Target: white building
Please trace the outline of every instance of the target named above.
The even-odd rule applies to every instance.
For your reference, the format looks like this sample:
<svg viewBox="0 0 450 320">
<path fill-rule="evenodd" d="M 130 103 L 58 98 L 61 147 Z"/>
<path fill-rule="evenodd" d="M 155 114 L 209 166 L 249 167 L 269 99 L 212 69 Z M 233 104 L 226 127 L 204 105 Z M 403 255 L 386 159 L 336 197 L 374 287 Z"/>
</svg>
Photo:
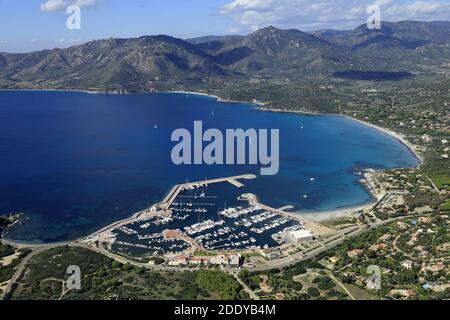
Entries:
<svg viewBox="0 0 450 320">
<path fill-rule="evenodd" d="M 216 265 L 228 266 L 235 267 L 239 267 L 241 263 L 243 257 L 239 254 L 234 254 L 230 255 L 224 254 L 219 254 L 219 255 L 211 257 L 209 261 L 211 264 Z"/>
<path fill-rule="evenodd" d="M 290 241 L 296 243 L 300 243 L 298 242 L 313 240 L 314 236 L 312 232 L 312 231 L 305 229 L 302 230 L 290 231 L 287 235 Z"/>
<path fill-rule="evenodd" d="M 178 256 L 169 261 L 169 266 L 187 266 L 189 262 L 189 256 Z"/>
</svg>

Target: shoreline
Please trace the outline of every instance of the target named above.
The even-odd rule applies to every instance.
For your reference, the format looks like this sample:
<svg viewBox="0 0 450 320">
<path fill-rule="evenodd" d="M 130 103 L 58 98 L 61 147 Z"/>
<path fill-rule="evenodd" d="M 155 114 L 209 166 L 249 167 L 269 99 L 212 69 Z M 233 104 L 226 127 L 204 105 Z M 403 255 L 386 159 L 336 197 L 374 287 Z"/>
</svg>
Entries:
<svg viewBox="0 0 450 320">
<path fill-rule="evenodd" d="M 372 201 L 372 202 L 365 204 L 358 205 L 346 208 L 324 211 L 311 211 L 305 212 L 293 211 L 292 213 L 300 215 L 308 219 L 318 222 L 320 222 L 332 219 L 347 217 L 352 217 L 356 212 L 362 211 L 371 210 L 378 201 Z"/>
<path fill-rule="evenodd" d="M 353 117 L 348 115 L 325 113 L 320 113 L 307 110 L 293 110 L 270 108 L 264 107 L 269 103 L 255 100 L 251 102 L 250 101 L 228 100 L 214 94 L 196 91 L 171 90 L 159 91 L 130 92 L 124 89 L 73 89 L 47 88 L 43 89 L 35 88 L 37 89 L 25 88 L 0 88 L 0 92 L 3 91 L 52 91 L 73 92 L 77 92 L 89 94 L 111 94 L 115 95 L 128 94 L 163 93 L 170 93 L 194 95 L 208 97 L 216 99 L 218 102 L 229 103 L 243 103 L 257 105 L 259 110 L 265 112 L 289 113 L 294 114 L 314 116 L 336 116 L 343 117 L 378 130 L 395 138 L 408 148 L 413 155 L 419 160 L 418 168 L 425 162 L 422 156 L 419 152 L 417 146 L 411 143 L 401 134 L 389 129 Z"/>
<path fill-rule="evenodd" d="M 363 174 L 365 182 L 358 181 L 359 183 L 366 187 L 367 191 L 371 194 L 374 200 L 368 203 L 335 210 L 319 211 L 307 211 L 303 212 L 299 211 L 292 211 L 292 213 L 297 214 L 314 221 L 321 222 L 327 220 L 353 216 L 356 212 L 370 210 L 377 204 L 380 199 L 384 197 L 385 193 L 376 193 L 371 181 L 371 174 L 377 171 L 386 171 L 369 168 L 365 169 Z M 415 168 L 418 169 L 424 164 L 425 160 L 419 152 L 418 147 L 406 140 L 404 136 L 394 131 L 347 115 L 335 114 L 323 114 L 315 112 L 277 109 L 265 108 L 258 108 L 265 112 L 276 112 L 296 114 L 310 116 L 340 116 L 377 130 L 394 138 L 402 144 L 412 153 L 419 163 Z"/>
<path fill-rule="evenodd" d="M 399 141 L 408 148 L 408 149 L 416 158 L 419 162 L 419 164 L 415 167 L 416 169 L 420 167 L 424 164 L 425 160 L 419 152 L 417 146 L 413 144 L 406 140 L 406 138 L 401 134 L 386 128 L 358 119 L 348 116 L 344 115 L 343 117 L 345 117 L 361 124 L 371 127 L 391 136 Z"/>
<path fill-rule="evenodd" d="M 41 91 L 46 92 L 46 91 L 51 92 L 76 92 L 88 94 L 96 94 L 119 95 L 124 95 L 133 94 L 124 89 L 72 89 L 68 88 L 64 89 L 56 88 L 0 88 L 0 92 L 5 91 L 18 91 L 37 92 Z M 136 94 L 138 93 L 137 91 Z"/>
<path fill-rule="evenodd" d="M 380 171 L 373 169 L 365 169 L 363 175 L 364 179 L 361 179 L 357 182 L 361 184 L 367 189 L 367 191 L 373 198 L 370 202 L 346 207 L 338 208 L 333 210 L 321 211 L 297 211 L 293 213 L 301 215 L 307 218 L 319 222 L 346 217 L 353 217 L 357 213 L 361 211 L 365 213 L 373 208 L 386 194 L 386 192 L 376 192 L 373 181 L 372 176 L 375 172 Z"/>
<path fill-rule="evenodd" d="M 304 110 L 294 110 L 274 109 L 265 107 L 268 103 L 256 101 L 251 102 L 247 101 L 238 101 L 228 100 L 213 94 L 202 92 L 177 90 L 155 91 L 129 92 L 123 89 L 115 89 L 111 90 L 105 89 L 65 89 L 53 88 L 37 89 L 17 88 L 0 88 L 0 91 L 48 91 L 77 92 L 88 94 L 115 94 L 119 95 L 124 94 L 169 93 L 203 96 L 213 98 L 219 102 L 228 103 L 239 103 L 252 104 L 256 106 L 258 110 L 265 112 L 272 112 L 287 113 L 311 116 L 336 116 L 343 117 L 367 126 L 389 135 L 397 140 L 407 148 L 415 157 L 420 163 L 414 168 L 418 168 L 423 165 L 424 161 L 423 157 L 419 153 L 416 146 L 408 141 L 403 135 L 391 130 L 347 115 L 337 114 L 326 114 Z M 366 175 L 371 171 L 377 171 L 374 169 L 368 168 L 364 170 L 364 177 L 367 183 L 360 183 L 368 188 L 367 190 L 375 200 L 365 204 L 357 205 L 335 210 L 303 212 L 297 211 L 289 212 L 317 222 L 337 218 L 348 217 L 359 211 L 364 211 L 372 209 L 374 205 L 378 202 L 380 195 L 375 193 L 372 187 L 367 187 L 370 182 Z M 32 243 L 24 241 L 24 245 Z M 34 241 L 34 245 L 38 245 Z M 133 217 L 134 214 L 129 217 Z"/>
<path fill-rule="evenodd" d="M 176 90 L 172 91 L 171 90 L 167 91 L 156 91 L 153 93 L 170 93 L 183 94 L 192 95 L 203 96 L 213 98 L 217 100 L 218 102 L 229 103 L 241 103 L 257 105 L 261 107 L 266 105 L 267 103 L 262 102 L 255 100 L 253 102 L 245 101 L 233 100 L 225 99 L 217 95 L 208 93 L 191 91 L 184 91 Z M 261 110 L 263 109 L 261 108 L 257 108 Z"/>
<path fill-rule="evenodd" d="M 415 168 L 419 168 L 423 164 L 425 160 L 419 152 L 418 147 L 406 140 L 406 139 L 403 135 L 392 130 L 352 117 L 348 115 L 336 114 L 318 113 L 305 110 L 306 111 L 298 110 L 300 111 L 292 110 L 277 109 L 265 108 L 259 108 L 259 110 L 266 112 L 272 112 L 287 113 L 303 115 L 310 116 L 336 116 L 345 118 L 359 123 L 365 125 L 389 135 L 394 138 L 407 147 L 410 152 L 415 156 L 419 163 Z"/>
<path fill-rule="evenodd" d="M 313 116 L 338 116 L 338 114 L 329 114 L 314 112 L 306 110 L 289 110 L 285 109 L 269 108 L 263 107 L 258 109 L 261 111 L 266 112 L 286 113 L 296 114 L 300 115 Z"/>
</svg>

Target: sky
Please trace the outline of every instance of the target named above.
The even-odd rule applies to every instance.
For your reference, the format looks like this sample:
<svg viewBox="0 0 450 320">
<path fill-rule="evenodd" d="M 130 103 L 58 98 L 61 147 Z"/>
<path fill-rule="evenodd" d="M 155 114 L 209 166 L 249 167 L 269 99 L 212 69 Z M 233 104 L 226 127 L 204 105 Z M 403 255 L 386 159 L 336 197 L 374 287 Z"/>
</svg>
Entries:
<svg viewBox="0 0 450 320">
<path fill-rule="evenodd" d="M 294 28 L 306 31 L 329 28 L 345 30 L 354 28 L 366 22 L 371 13 L 366 12 L 368 7 L 375 4 L 379 6 L 382 20 L 392 21 L 411 20 L 431 21 L 442 20 L 450 21 L 450 0 L 25 0 L 0 0 L 0 52 L 23 52 L 60 47 L 66 47 L 92 40 L 114 37 L 135 37 L 146 35 L 164 34 L 185 38 L 208 35 L 247 34 L 265 26 L 272 25 L 285 29 Z M 66 22 L 70 16 L 66 11 L 70 5 L 77 5 L 80 9 L 80 29 L 67 29 Z"/>
</svg>

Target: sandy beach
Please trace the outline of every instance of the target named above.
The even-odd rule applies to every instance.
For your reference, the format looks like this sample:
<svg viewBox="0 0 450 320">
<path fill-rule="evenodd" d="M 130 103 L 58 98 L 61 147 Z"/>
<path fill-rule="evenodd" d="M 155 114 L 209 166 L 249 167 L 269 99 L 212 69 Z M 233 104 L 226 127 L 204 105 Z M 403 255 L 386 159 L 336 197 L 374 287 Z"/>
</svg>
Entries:
<svg viewBox="0 0 450 320">
<path fill-rule="evenodd" d="M 297 213 L 309 219 L 316 221 L 320 221 L 344 217 L 349 217 L 361 211 L 366 212 L 371 210 L 375 204 L 376 204 L 385 196 L 387 192 L 381 191 L 376 190 L 375 185 L 373 179 L 373 174 L 377 172 L 377 170 L 371 169 L 366 169 L 363 175 L 364 179 L 359 180 L 367 189 L 371 193 L 375 200 L 365 204 L 339 209 L 327 211 L 298 212 Z"/>
<path fill-rule="evenodd" d="M 419 167 L 423 164 L 424 160 L 420 154 L 417 146 L 414 145 L 408 141 L 406 139 L 404 136 L 398 133 L 380 126 L 372 124 L 368 122 L 345 115 L 333 114 L 324 114 L 302 110 L 297 111 L 293 110 L 274 109 L 262 107 L 263 108 L 258 108 L 262 111 L 269 112 L 277 112 L 297 114 L 304 115 L 310 115 L 319 116 L 326 115 L 339 116 L 347 118 L 351 120 L 362 124 L 378 130 L 391 136 L 398 140 L 408 148 L 415 156 L 420 162 Z"/>
<path fill-rule="evenodd" d="M 321 114 L 316 112 L 312 112 L 307 110 L 297 110 L 299 111 L 293 110 L 288 110 L 272 108 L 263 107 L 258 109 L 265 112 L 269 112 L 288 113 L 292 114 L 309 115 L 319 116 L 322 115 L 337 115 L 335 114 Z M 266 102 L 264 105 L 267 104 Z"/>
<path fill-rule="evenodd" d="M 163 93 L 171 93 L 184 94 L 191 95 L 204 96 L 211 97 L 216 99 L 220 99 L 221 98 L 215 95 L 201 92 L 185 91 L 175 90 L 173 91 L 163 91 Z"/>
<path fill-rule="evenodd" d="M 420 167 L 423 164 L 424 160 L 422 156 L 420 154 L 418 150 L 418 147 L 414 145 L 408 141 L 406 139 L 404 136 L 391 130 L 372 124 L 352 117 L 347 116 L 343 116 L 345 117 L 352 120 L 368 126 L 381 131 L 385 133 L 390 135 L 398 140 L 408 148 L 415 156 L 419 161 L 420 162 L 418 166 L 416 167 Z"/>
<path fill-rule="evenodd" d="M 360 211 L 366 211 L 371 209 L 378 202 L 373 200 L 373 202 L 363 205 L 328 211 L 323 211 L 301 212 L 295 212 L 298 214 L 308 219 L 319 222 L 325 220 L 336 218 L 346 217 L 347 216 L 351 216 Z"/>
<path fill-rule="evenodd" d="M 350 216 L 360 211 L 366 211 L 371 210 L 378 201 L 384 197 L 385 193 L 377 193 L 372 183 L 372 174 L 377 170 L 367 169 L 364 173 L 365 184 L 368 188 L 368 190 L 377 200 L 371 202 L 363 205 L 328 211 L 294 212 L 310 220 L 319 221 Z M 370 127 L 376 129 L 393 137 L 399 141 L 409 149 L 419 161 L 417 168 L 423 164 L 424 160 L 420 154 L 417 147 L 405 139 L 404 136 L 391 130 L 379 126 L 348 116 L 329 114 L 335 116 L 341 116 Z M 260 108 L 260 110 L 268 112 L 278 112 L 308 115 L 316 115 L 314 116 L 326 115 L 312 112 L 297 111 L 265 108 Z"/>
<path fill-rule="evenodd" d="M 242 101 L 225 99 L 219 96 L 212 94 L 205 93 L 201 92 L 183 91 L 176 90 L 174 91 L 164 91 L 162 92 L 169 93 L 173 93 L 184 94 L 193 95 L 204 96 L 214 98 L 219 102 L 228 103 L 240 103 L 253 104 L 257 105 L 261 107 L 267 104 L 267 103 L 262 102 L 255 100 L 251 102 L 247 101 Z M 258 109 L 262 110 L 262 108 Z"/>
</svg>

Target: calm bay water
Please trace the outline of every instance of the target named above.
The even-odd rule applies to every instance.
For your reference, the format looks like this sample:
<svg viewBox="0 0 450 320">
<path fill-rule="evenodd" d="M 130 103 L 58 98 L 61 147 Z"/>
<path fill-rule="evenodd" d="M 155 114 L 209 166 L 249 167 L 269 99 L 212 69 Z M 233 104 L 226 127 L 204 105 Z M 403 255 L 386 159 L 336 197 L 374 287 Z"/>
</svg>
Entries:
<svg viewBox="0 0 450 320">
<path fill-rule="evenodd" d="M 278 207 L 291 204 L 300 212 L 333 210 L 367 203 L 373 199 L 353 172 L 367 168 L 415 167 L 419 162 L 407 148 L 391 136 L 346 118 L 335 116 L 304 116 L 292 114 L 261 112 L 254 105 L 239 103 L 221 103 L 210 97 L 180 94 L 93 95 L 75 92 L 24 91 L 0 91 L 0 214 L 16 211 L 25 211 L 27 220 L 8 234 L 10 238 L 29 241 L 57 241 L 71 239 L 87 234 L 118 219 L 124 218 L 159 201 L 173 184 L 210 178 L 250 173 L 259 174 L 260 166 L 174 166 L 170 157 L 173 144 L 169 139 L 173 130 L 179 128 L 192 129 L 194 120 L 202 120 L 205 128 L 244 128 L 280 129 L 280 170 L 277 176 L 264 176 L 248 182 L 242 192 L 253 192 L 266 204 Z"/>
</svg>

